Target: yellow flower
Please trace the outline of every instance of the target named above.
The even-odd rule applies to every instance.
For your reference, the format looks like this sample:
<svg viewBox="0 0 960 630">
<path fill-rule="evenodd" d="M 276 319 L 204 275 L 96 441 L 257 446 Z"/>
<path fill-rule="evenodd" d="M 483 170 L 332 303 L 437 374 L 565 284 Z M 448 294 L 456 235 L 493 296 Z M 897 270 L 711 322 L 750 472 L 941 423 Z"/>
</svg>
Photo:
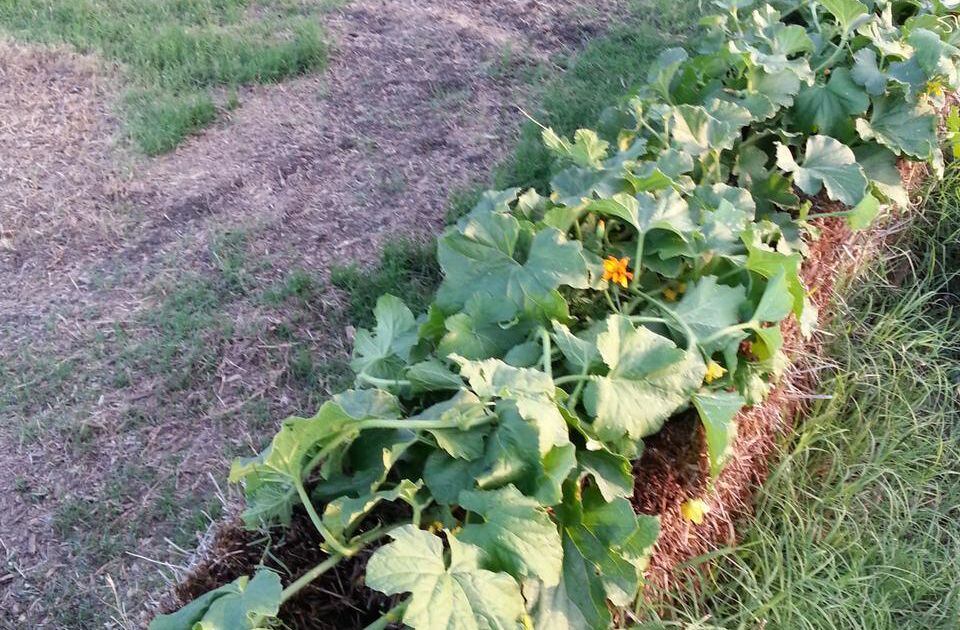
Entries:
<svg viewBox="0 0 960 630">
<path fill-rule="evenodd" d="M 603 279 L 620 285 L 625 288 L 629 287 L 627 282 L 633 279 L 633 273 L 628 270 L 627 266 L 629 262 L 629 258 L 624 258 L 618 259 L 613 256 L 609 256 L 603 262 L 604 273 L 603 274 Z"/>
<path fill-rule="evenodd" d="M 684 519 L 697 525 L 702 525 L 705 515 L 710 512 L 710 508 L 708 504 L 701 499 L 691 499 L 684 502 L 681 506 L 681 515 Z"/>
<path fill-rule="evenodd" d="M 711 383 L 715 380 L 722 378 L 727 373 L 726 369 L 714 361 L 712 360 L 708 362 L 705 376 L 705 380 L 707 383 Z"/>
<path fill-rule="evenodd" d="M 674 289 L 670 287 L 665 287 L 662 291 L 664 297 L 668 302 L 672 302 L 676 301 L 678 296 L 678 292 Z"/>
<path fill-rule="evenodd" d="M 924 93 L 928 96 L 935 96 L 939 97 L 943 96 L 944 92 L 944 86 L 941 80 L 935 79 L 928 82 Z"/>
</svg>

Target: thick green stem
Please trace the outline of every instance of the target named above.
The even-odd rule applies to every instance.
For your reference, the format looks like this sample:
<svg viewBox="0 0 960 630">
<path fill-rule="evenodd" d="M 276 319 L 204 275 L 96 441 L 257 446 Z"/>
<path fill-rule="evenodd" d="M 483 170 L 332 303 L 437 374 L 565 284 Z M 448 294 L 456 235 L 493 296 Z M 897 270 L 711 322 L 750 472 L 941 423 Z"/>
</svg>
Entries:
<svg viewBox="0 0 960 630">
<path fill-rule="evenodd" d="M 582 381 L 590 380 L 590 376 L 585 374 L 578 375 L 568 375 L 555 378 L 553 382 L 557 385 L 560 385 Z"/>
<path fill-rule="evenodd" d="M 818 74 L 825 69 L 831 67 L 833 64 L 845 50 L 848 39 L 848 34 L 844 34 L 838 46 L 836 51 L 815 69 L 813 73 Z"/>
<path fill-rule="evenodd" d="M 391 609 L 377 620 L 367 626 L 364 630 L 383 630 L 390 624 L 400 621 L 409 603 L 408 601 L 404 601 Z"/>
<path fill-rule="evenodd" d="M 415 431 L 443 429 L 461 429 L 466 430 L 478 426 L 491 423 L 497 418 L 493 414 L 478 419 L 467 425 L 462 425 L 458 422 L 443 419 L 427 420 L 395 419 L 374 419 L 364 420 L 351 425 L 351 428 L 359 431 L 375 429 L 405 429 Z"/>
<path fill-rule="evenodd" d="M 552 378 L 552 353 L 550 336 L 546 329 L 542 328 L 540 330 L 540 335 L 543 347 L 542 364 L 544 373 L 548 376 Z"/>
<path fill-rule="evenodd" d="M 345 558 L 339 554 L 334 554 L 310 570 L 305 573 L 299 578 L 284 589 L 281 594 L 280 602 L 282 604 L 294 596 L 308 584 L 335 566 Z"/>
<path fill-rule="evenodd" d="M 370 385 L 377 387 L 396 387 L 411 386 L 412 384 L 409 380 L 397 379 L 384 379 L 371 376 L 365 373 L 361 372 L 357 378 L 362 381 Z"/>
<path fill-rule="evenodd" d="M 665 313 L 679 325 L 687 337 L 687 350 L 690 351 L 697 345 L 698 341 L 697 336 L 689 325 L 677 314 L 665 304 L 661 301 L 646 294 L 641 294 L 642 297 L 659 308 L 663 312 Z"/>
<path fill-rule="evenodd" d="M 335 553 L 345 557 L 353 555 L 357 551 L 349 549 L 342 544 L 336 538 L 323 523 L 301 481 L 297 481 L 296 488 L 299 496 L 307 511 L 309 518 L 323 539 Z"/>
<path fill-rule="evenodd" d="M 645 232 L 639 232 L 637 246 L 635 251 L 634 264 L 633 278 L 631 282 L 631 288 L 636 288 L 640 278 L 642 269 L 642 259 L 644 252 Z"/>
<path fill-rule="evenodd" d="M 720 330 L 700 342 L 704 345 L 707 345 L 716 340 L 723 338 L 731 333 L 743 330 L 754 329 L 758 327 L 759 323 L 755 321 L 752 321 L 730 326 Z"/>
</svg>

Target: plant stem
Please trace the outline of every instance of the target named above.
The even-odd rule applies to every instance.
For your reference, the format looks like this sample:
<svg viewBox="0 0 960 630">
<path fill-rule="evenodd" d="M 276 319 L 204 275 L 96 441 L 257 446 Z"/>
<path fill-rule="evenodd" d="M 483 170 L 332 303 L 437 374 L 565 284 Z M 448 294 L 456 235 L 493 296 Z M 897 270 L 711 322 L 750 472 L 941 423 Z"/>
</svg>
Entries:
<svg viewBox="0 0 960 630">
<path fill-rule="evenodd" d="M 704 345 L 706 345 L 716 340 L 724 337 L 733 332 L 741 330 L 755 329 L 759 326 L 759 322 L 753 321 L 743 323 L 726 327 L 709 336 L 700 342 Z"/>
<path fill-rule="evenodd" d="M 377 387 L 389 387 L 394 386 L 399 387 L 412 385 L 411 381 L 400 379 L 384 379 L 371 376 L 362 372 L 356 377 L 360 380 L 370 385 Z"/>
<path fill-rule="evenodd" d="M 553 381 L 557 385 L 561 385 L 563 384 L 590 380 L 590 376 L 585 374 L 581 374 L 577 375 L 569 375 L 558 377 Z"/>
<path fill-rule="evenodd" d="M 847 43 L 848 34 L 844 34 L 841 39 L 836 51 L 815 69 L 814 70 L 814 74 L 818 74 L 826 68 L 830 67 L 845 50 L 845 47 Z"/>
<path fill-rule="evenodd" d="M 633 278 L 631 284 L 631 288 L 636 288 L 639 281 L 642 269 L 642 259 L 644 251 L 645 232 L 638 232 L 638 241 L 635 253 L 634 263 Z"/>
<path fill-rule="evenodd" d="M 646 294 L 639 294 L 645 299 L 656 306 L 662 311 L 668 315 L 683 329 L 684 333 L 687 337 L 687 350 L 690 351 L 695 347 L 698 341 L 697 336 L 689 325 L 678 315 L 674 311 L 661 301 Z"/>
<path fill-rule="evenodd" d="M 540 335 L 543 346 L 543 356 L 542 358 L 543 370 L 552 380 L 552 355 L 550 335 L 545 328 L 540 328 Z"/>
<path fill-rule="evenodd" d="M 309 518 L 326 543 L 333 549 L 335 553 L 345 557 L 353 555 L 356 551 L 343 546 L 322 522 L 321 518 L 317 512 L 301 480 L 296 481 L 296 488 L 299 496 L 307 511 Z"/>
<path fill-rule="evenodd" d="M 280 602 L 282 604 L 294 596 L 308 584 L 335 566 L 345 558 L 339 554 L 334 554 L 302 575 L 302 576 L 282 590 Z"/>
<path fill-rule="evenodd" d="M 364 630 L 384 630 L 389 624 L 400 620 L 409 604 L 409 601 L 404 601 L 397 605 L 391 609 L 377 620 L 367 626 Z"/>
<path fill-rule="evenodd" d="M 372 419 L 360 421 L 352 425 L 353 429 L 361 431 L 373 429 L 404 429 L 416 431 L 442 429 L 452 429 L 459 428 L 464 430 L 493 422 L 496 416 L 490 415 L 478 419 L 466 426 L 462 426 L 458 423 L 443 419 L 429 420 L 394 419 Z"/>
</svg>

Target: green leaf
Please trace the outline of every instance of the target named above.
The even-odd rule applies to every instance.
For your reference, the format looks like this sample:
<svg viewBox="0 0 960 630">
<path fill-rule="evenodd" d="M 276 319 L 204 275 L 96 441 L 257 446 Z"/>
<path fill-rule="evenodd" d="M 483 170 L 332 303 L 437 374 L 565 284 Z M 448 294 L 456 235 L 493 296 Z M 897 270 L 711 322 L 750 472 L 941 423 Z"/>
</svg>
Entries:
<svg viewBox="0 0 960 630">
<path fill-rule="evenodd" d="M 269 621 L 274 619 L 279 611 L 282 586 L 278 574 L 266 569 L 258 569 L 252 580 L 245 575 L 227 585 L 206 593 L 175 613 L 157 616 L 149 625 L 149 630 L 251 630 L 266 627 Z"/>
<path fill-rule="evenodd" d="M 695 341 L 699 343 L 728 327 L 739 323 L 739 307 L 746 299 L 746 289 L 740 285 L 733 287 L 719 284 L 715 276 L 704 276 L 690 287 L 680 301 L 672 309 L 692 330 L 696 337 Z M 708 356 L 724 343 L 722 339 L 704 347 L 704 351 Z"/>
<path fill-rule="evenodd" d="M 816 195 L 825 186 L 829 197 L 850 206 L 856 205 L 865 196 L 867 181 L 865 175 L 859 166 L 851 149 L 835 139 L 827 136 L 816 135 L 807 139 L 803 164 L 797 164 L 788 148 L 782 144 L 777 143 L 777 166 L 783 170 L 794 174 L 794 181 L 801 190 L 809 195 Z"/>
<path fill-rule="evenodd" d="M 517 306 L 511 302 L 497 299 L 491 294 L 476 293 L 468 299 L 462 312 L 452 315 L 445 321 L 446 333 L 438 345 L 437 354 L 442 357 L 457 354 L 472 360 L 476 360 L 502 356 L 507 351 L 526 337 L 530 329 L 530 322 L 518 322 Z"/>
<path fill-rule="evenodd" d="M 605 500 L 609 502 L 617 498 L 627 498 L 633 495 L 634 481 L 631 462 L 621 455 L 614 453 L 602 447 L 597 450 L 583 450 L 579 452 L 578 459 L 581 471 L 581 477 L 588 476 L 592 477 L 597 488 Z"/>
<path fill-rule="evenodd" d="M 739 394 L 726 392 L 705 393 L 701 392 L 693 394 L 692 401 L 698 412 L 705 431 L 711 476 L 716 479 L 732 452 L 737 433 L 737 425 L 734 419 L 747 402 Z"/>
<path fill-rule="evenodd" d="M 439 391 L 460 389 L 463 385 L 463 380 L 456 374 L 439 361 L 435 359 L 429 359 L 411 366 L 405 373 L 406 380 L 410 381 L 416 391 Z"/>
<path fill-rule="evenodd" d="M 512 577 L 480 568 L 480 549 L 451 537 L 447 538 L 450 549 L 449 565 L 444 559 L 443 543 L 440 538 L 407 524 L 389 533 L 393 540 L 376 551 L 367 563 L 366 586 L 389 595 L 410 593 L 411 597 L 402 622 L 415 630 L 516 630 L 519 617 L 523 614 L 524 608 L 519 586 Z"/>
<path fill-rule="evenodd" d="M 924 72 L 928 80 L 934 80 L 938 78 L 944 78 L 949 85 L 956 85 L 958 81 L 957 70 L 954 60 L 960 55 L 960 51 L 954 46 L 943 41 L 937 33 L 924 28 L 915 28 L 907 35 L 907 40 L 914 49 L 913 58 Z"/>
<path fill-rule="evenodd" d="M 880 192 L 891 201 L 903 208 L 909 207 L 910 201 L 897 165 L 897 156 L 890 150 L 875 143 L 866 143 L 854 148 L 854 152 L 858 163 L 863 169 L 867 177 Z"/>
<path fill-rule="evenodd" d="M 487 565 L 502 570 L 516 577 L 536 577 L 548 586 L 558 585 L 562 563 L 562 553 L 560 537 L 556 527 L 546 512 L 537 501 L 523 495 L 513 485 L 492 491 L 463 491 L 458 502 L 466 510 L 483 518 L 483 523 L 467 521 L 459 535 L 460 539 L 482 549 Z"/>
<path fill-rule="evenodd" d="M 747 193 L 751 205 L 741 204 L 737 206 L 722 198 L 716 210 L 704 212 L 701 231 L 703 238 L 703 245 L 706 250 L 726 254 L 732 254 L 741 249 L 741 243 L 740 236 L 753 218 L 752 197 Z"/>
<path fill-rule="evenodd" d="M 437 441 L 438 446 L 454 458 L 473 460 L 481 456 L 484 450 L 484 438 L 490 431 L 489 426 L 472 426 L 482 423 L 489 413 L 484 403 L 472 392 L 461 390 L 450 399 L 432 406 L 415 416 L 410 420 L 440 420 L 454 424 L 462 428 L 438 429 L 428 431 Z"/>
<path fill-rule="evenodd" d="M 398 371 L 409 358 L 411 348 L 417 343 L 418 329 L 413 314 L 400 299 L 390 295 L 383 295 L 378 300 L 374 312 L 376 319 L 376 326 L 374 332 L 363 329 L 358 330 L 355 337 L 353 355 L 351 366 L 356 373 L 365 373 L 371 376 L 386 378 L 397 377 Z"/>
<path fill-rule="evenodd" d="M 841 138 L 848 138 L 854 135 L 852 116 L 866 112 L 871 102 L 866 92 L 852 80 L 849 70 L 841 67 L 834 70 L 826 84 L 817 84 L 803 89 L 796 97 L 793 112 L 802 129 L 808 133 L 820 132 L 826 135 Z"/>
<path fill-rule="evenodd" d="M 701 156 L 709 152 L 732 148 L 739 135 L 744 121 L 752 118 L 748 110 L 730 103 L 731 108 L 711 113 L 703 106 L 681 105 L 673 108 L 671 123 L 671 137 L 680 149 L 694 156 Z"/>
<path fill-rule="evenodd" d="M 590 268 L 580 242 L 568 241 L 562 232 L 553 228 L 541 229 L 534 237 L 524 263 L 513 256 L 521 256 L 517 249 L 520 238 L 520 224 L 514 217 L 493 213 L 468 220 L 461 229 L 450 229 L 439 241 L 438 258 L 445 274 L 445 279 L 438 292 L 438 303 L 449 312 L 459 311 L 469 299 L 477 294 L 501 296 L 518 308 L 523 308 L 531 301 L 549 299 L 553 290 L 561 286 L 585 289 L 590 287 Z"/>
<path fill-rule="evenodd" d="M 584 406 L 595 419 L 593 426 L 598 436 L 604 440 L 614 440 L 626 435 L 633 439 L 639 439 L 658 432 L 668 417 L 689 402 L 689 394 L 702 383 L 706 368 L 698 353 L 681 351 L 671 340 L 656 334 L 645 328 L 635 328 L 626 317 L 611 315 L 607 320 L 607 329 L 598 335 L 598 347 L 605 363 L 611 369 L 606 376 L 594 376 L 584 391 Z"/>
<path fill-rule="evenodd" d="M 422 482 L 415 483 L 405 478 L 394 489 L 366 494 L 357 498 L 351 497 L 340 497 L 328 503 L 324 511 L 322 519 L 323 523 L 335 537 L 342 538 L 347 530 L 358 524 L 362 518 L 381 502 L 390 502 L 400 499 L 412 506 L 417 505 L 416 495 L 422 486 Z"/>
<path fill-rule="evenodd" d="M 571 373 L 585 373 L 601 360 L 595 340 L 587 339 L 573 334 L 566 325 L 556 323 L 552 324 L 554 328 L 553 340 L 570 366 Z"/>
<path fill-rule="evenodd" d="M 648 74 L 648 85 L 654 90 L 667 102 L 673 102 L 670 88 L 673 80 L 678 70 L 688 58 L 687 52 L 682 48 L 669 48 L 660 53 L 656 61 L 650 67 Z"/>
<path fill-rule="evenodd" d="M 898 155 L 905 154 L 921 160 L 929 160 L 933 158 L 938 146 L 936 131 L 936 115 L 927 107 L 909 103 L 899 96 L 891 95 L 874 99 L 870 120 L 857 119 L 856 128 L 861 138 L 867 141 L 873 140 L 889 148 Z"/>
<path fill-rule="evenodd" d="M 881 210 L 880 202 L 874 196 L 868 192 L 861 202 L 850 211 L 845 217 L 847 222 L 851 229 L 856 231 L 865 229 L 871 225 Z"/>
<path fill-rule="evenodd" d="M 750 235 L 745 235 L 744 240 L 748 253 L 746 268 L 770 280 L 781 274 L 783 275 L 786 286 L 793 298 L 793 312 L 799 316 L 803 313 L 806 291 L 799 274 L 802 257 L 799 253 L 785 254 L 774 251 L 763 245 L 751 241 Z"/>
<path fill-rule="evenodd" d="M 617 606 L 627 606 L 633 602 L 639 589 L 641 572 L 659 533 L 659 521 L 656 517 L 637 516 L 627 500 L 621 498 L 607 503 L 594 488 L 583 490 L 582 503 L 575 488 L 568 486 L 563 506 L 558 511 L 562 529 L 563 567 L 560 583 L 554 588 L 543 589 L 538 595 L 536 603 L 536 628 L 607 630 L 611 625 L 610 602 Z"/>
<path fill-rule="evenodd" d="M 768 281 L 753 316 L 753 320 L 759 322 L 779 322 L 790 314 L 794 305 L 794 298 L 787 280 L 787 267 L 780 267 Z"/>
<path fill-rule="evenodd" d="M 850 31 L 863 23 L 864 19 L 869 13 L 867 6 L 857 0 L 819 0 L 819 3 L 833 15 L 842 28 L 844 32 Z"/>
<path fill-rule="evenodd" d="M 559 156 L 570 160 L 579 166 L 586 168 L 601 169 L 610 146 L 608 142 L 600 138 L 594 131 L 587 129 L 580 129 L 575 132 L 574 142 L 572 143 L 556 134 L 553 129 L 543 129 L 542 136 L 544 143 L 549 149 Z"/>
<path fill-rule="evenodd" d="M 313 418 L 290 418 L 285 420 L 269 447 L 255 457 L 235 460 L 232 466 L 229 479 L 233 483 L 244 481 L 247 503 L 243 518 L 250 527 L 277 522 L 285 525 L 289 524 L 293 505 L 297 500 L 296 484 L 300 482 L 306 457 L 310 452 L 338 438 L 343 439 L 345 444 L 357 436 L 348 433 L 348 426 L 356 420 L 335 403 L 327 401 Z"/>
<path fill-rule="evenodd" d="M 879 69 L 876 52 L 870 48 L 863 48 L 853 53 L 854 65 L 851 72 L 851 77 L 854 82 L 864 87 L 869 94 L 875 96 L 880 96 L 886 91 L 887 75 Z"/>
</svg>

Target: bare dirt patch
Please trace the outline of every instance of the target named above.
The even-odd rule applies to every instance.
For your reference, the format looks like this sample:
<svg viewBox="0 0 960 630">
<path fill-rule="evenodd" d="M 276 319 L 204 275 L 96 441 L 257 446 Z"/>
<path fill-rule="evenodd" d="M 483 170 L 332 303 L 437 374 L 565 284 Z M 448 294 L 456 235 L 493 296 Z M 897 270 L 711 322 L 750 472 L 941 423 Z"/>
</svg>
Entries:
<svg viewBox="0 0 960 630">
<path fill-rule="evenodd" d="M 89 57 L 0 42 L 0 442 L 0 552 L 0 627 L 141 627 L 152 605 L 150 593 L 185 557 L 218 505 L 207 501 L 230 456 L 257 448 L 286 412 L 305 411 L 335 378 L 321 366 L 344 356 L 346 344 L 337 296 L 324 287 L 268 299 L 275 287 L 289 287 L 288 270 L 302 267 L 324 280 L 332 263 L 372 258 L 386 235 L 438 230 L 449 193 L 487 171 L 510 150 L 520 117 L 515 106 L 529 104 L 529 81 L 505 65 L 549 66 L 555 54 L 572 50 L 619 12 L 620 2 L 432 0 L 421 2 L 360 0 L 331 15 L 327 24 L 337 45 L 328 72 L 276 86 L 248 88 L 228 119 L 165 157 L 149 161 L 126 150 L 111 112 L 116 98 L 110 71 Z"/>
</svg>

